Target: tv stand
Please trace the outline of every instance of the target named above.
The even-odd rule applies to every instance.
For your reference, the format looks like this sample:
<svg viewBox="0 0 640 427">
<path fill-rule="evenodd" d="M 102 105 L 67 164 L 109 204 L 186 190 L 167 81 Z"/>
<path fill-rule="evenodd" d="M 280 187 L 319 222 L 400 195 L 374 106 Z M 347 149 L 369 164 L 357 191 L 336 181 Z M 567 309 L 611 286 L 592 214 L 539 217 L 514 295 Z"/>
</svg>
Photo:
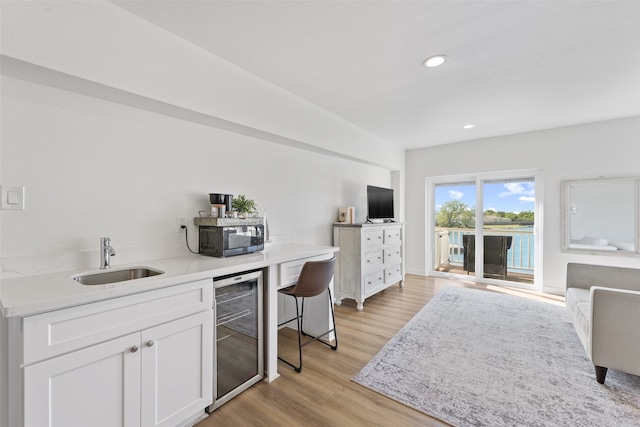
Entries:
<svg viewBox="0 0 640 427">
<path fill-rule="evenodd" d="M 336 223 L 333 227 L 333 244 L 340 247 L 340 251 L 336 253 L 339 261 L 336 265 L 335 277 L 336 295 L 336 304 L 340 305 L 343 298 L 355 299 L 357 310 L 362 311 L 365 299 L 397 283 L 402 286 L 405 274 L 404 263 L 404 223 L 376 223 L 350 224 Z"/>
</svg>

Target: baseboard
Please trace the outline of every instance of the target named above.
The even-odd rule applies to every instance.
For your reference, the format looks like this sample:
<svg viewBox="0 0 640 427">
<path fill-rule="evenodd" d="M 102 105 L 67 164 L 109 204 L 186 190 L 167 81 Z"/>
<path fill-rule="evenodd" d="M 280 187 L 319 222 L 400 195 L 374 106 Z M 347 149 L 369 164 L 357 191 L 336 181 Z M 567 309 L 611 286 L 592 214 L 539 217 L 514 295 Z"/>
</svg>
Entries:
<svg viewBox="0 0 640 427">
<path fill-rule="evenodd" d="M 428 275 L 426 271 L 427 270 L 422 269 L 422 270 L 415 269 L 411 269 L 407 268 L 405 271 L 405 274 L 411 274 L 416 275 L 427 276 Z"/>
</svg>

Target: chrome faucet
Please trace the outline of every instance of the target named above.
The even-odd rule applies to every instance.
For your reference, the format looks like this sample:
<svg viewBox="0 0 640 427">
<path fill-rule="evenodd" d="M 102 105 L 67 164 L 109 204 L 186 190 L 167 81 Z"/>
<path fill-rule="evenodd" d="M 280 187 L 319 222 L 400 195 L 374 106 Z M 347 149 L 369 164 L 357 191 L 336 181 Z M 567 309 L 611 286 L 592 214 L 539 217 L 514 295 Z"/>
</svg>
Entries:
<svg viewBox="0 0 640 427">
<path fill-rule="evenodd" d="M 100 240 L 100 269 L 110 269 L 110 257 L 116 255 L 114 248 L 110 244 L 110 237 L 101 237 Z"/>
</svg>

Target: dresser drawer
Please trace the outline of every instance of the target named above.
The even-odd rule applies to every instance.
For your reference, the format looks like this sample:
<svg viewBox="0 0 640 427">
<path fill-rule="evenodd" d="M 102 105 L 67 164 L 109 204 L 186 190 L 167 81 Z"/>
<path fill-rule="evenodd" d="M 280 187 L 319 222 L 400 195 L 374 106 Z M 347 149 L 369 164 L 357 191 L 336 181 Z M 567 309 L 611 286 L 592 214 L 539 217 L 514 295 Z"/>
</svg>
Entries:
<svg viewBox="0 0 640 427">
<path fill-rule="evenodd" d="M 395 265 L 389 266 L 385 268 L 385 283 L 390 284 L 398 282 L 402 280 L 402 268 L 400 263 Z"/>
<path fill-rule="evenodd" d="M 383 244 L 384 242 L 384 234 L 385 236 L 384 230 L 380 229 L 381 230 L 370 230 L 363 232 L 363 246 L 366 247 Z"/>
<path fill-rule="evenodd" d="M 388 248 L 384 250 L 384 263 L 386 264 L 393 263 L 397 263 L 401 262 L 402 258 L 402 254 L 400 245 L 396 247 Z"/>
<path fill-rule="evenodd" d="M 356 300 L 356 310 L 363 310 L 364 300 L 400 282 L 401 286 L 404 279 L 404 235 L 404 224 L 397 222 L 383 223 L 349 224 L 334 224 L 334 245 L 340 245 L 340 251 L 337 255 L 340 261 L 337 270 L 337 300 L 348 298 Z"/>
<path fill-rule="evenodd" d="M 373 273 L 367 274 L 364 278 L 364 293 L 367 294 L 371 291 L 375 289 L 384 285 L 385 281 L 385 274 L 384 270 L 380 270 Z"/>
<path fill-rule="evenodd" d="M 391 229 L 385 229 L 384 232 L 384 243 L 387 244 L 400 243 L 402 239 L 401 230 L 400 228 L 393 228 Z"/>
<path fill-rule="evenodd" d="M 152 326 L 190 315 L 201 311 L 210 310 L 213 304 L 213 281 L 208 279 L 138 294 L 82 305 L 23 318 L 24 347 L 23 362 L 26 365 L 121 336 Z"/>
<path fill-rule="evenodd" d="M 384 262 L 385 250 L 380 250 L 378 251 L 368 252 L 364 254 L 364 258 L 365 268 L 372 266 L 378 265 L 382 265 L 385 261 Z"/>
</svg>

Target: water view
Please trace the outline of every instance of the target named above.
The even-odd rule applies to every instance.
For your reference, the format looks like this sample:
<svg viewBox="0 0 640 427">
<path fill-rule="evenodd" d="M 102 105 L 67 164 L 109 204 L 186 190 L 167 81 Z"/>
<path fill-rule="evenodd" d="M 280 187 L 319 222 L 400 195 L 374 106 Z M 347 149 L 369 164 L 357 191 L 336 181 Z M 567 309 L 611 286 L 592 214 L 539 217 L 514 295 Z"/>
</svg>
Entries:
<svg viewBox="0 0 640 427">
<path fill-rule="evenodd" d="M 534 263 L 533 238 L 533 227 L 512 228 L 507 228 L 498 230 L 490 229 L 484 229 L 484 235 L 499 235 L 512 236 L 511 248 L 507 251 L 507 266 L 514 272 L 533 274 Z M 445 232 L 449 234 L 450 255 L 447 259 L 451 262 L 462 264 L 464 255 L 463 250 L 462 236 L 466 234 L 473 235 L 476 231 L 473 229 L 445 229 L 437 228 L 438 233 Z"/>
<path fill-rule="evenodd" d="M 483 214 L 481 219 L 476 218 L 476 182 L 458 182 L 435 185 L 435 236 L 434 265 L 436 270 L 468 275 L 475 274 L 476 226 L 480 222 L 485 237 L 482 245 L 484 249 L 484 267 L 485 277 L 519 282 L 532 283 L 535 263 L 534 236 L 533 232 L 535 204 L 533 179 L 524 178 L 516 180 L 500 180 L 489 182 L 479 181 L 482 186 L 482 198 Z"/>
</svg>

